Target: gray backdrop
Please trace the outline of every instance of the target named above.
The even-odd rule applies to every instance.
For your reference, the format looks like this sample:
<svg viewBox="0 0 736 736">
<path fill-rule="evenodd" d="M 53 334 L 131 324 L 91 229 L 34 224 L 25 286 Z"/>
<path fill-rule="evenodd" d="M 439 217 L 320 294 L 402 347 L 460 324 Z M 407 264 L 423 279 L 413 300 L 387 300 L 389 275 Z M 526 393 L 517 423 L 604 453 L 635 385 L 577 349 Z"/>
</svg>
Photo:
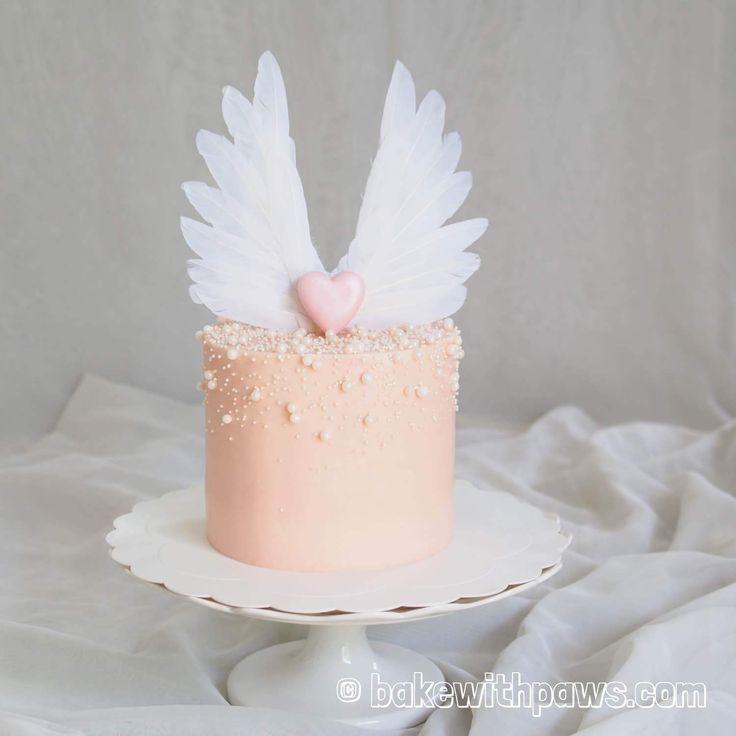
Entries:
<svg viewBox="0 0 736 736">
<path fill-rule="evenodd" d="M 488 215 L 493 227 L 477 248 L 485 259 L 460 318 L 468 347 L 463 369 L 462 408 L 525 421 L 560 403 L 576 403 L 603 421 L 644 418 L 712 425 L 736 408 L 734 305 L 736 33 L 736 3 L 663 1 L 511 2 L 235 2 L 0 0 L 0 155 L 1 231 L 0 302 L 2 434 L 10 441 L 48 428 L 84 370 L 192 401 L 200 362 L 193 333 L 210 315 L 189 301 L 184 263 L 188 253 L 179 232 L 178 215 L 189 212 L 179 182 L 207 176 L 195 152 L 194 135 L 200 126 L 223 132 L 219 109 L 221 88 L 228 83 L 250 92 L 259 53 L 270 47 L 280 61 L 288 88 L 293 129 L 315 240 L 328 266 L 334 264 L 349 242 L 377 136 L 383 98 L 395 58 L 409 65 L 421 94 L 435 86 L 448 100 L 448 124 L 464 136 L 463 165 L 473 169 L 476 185 L 461 215 Z"/>
</svg>

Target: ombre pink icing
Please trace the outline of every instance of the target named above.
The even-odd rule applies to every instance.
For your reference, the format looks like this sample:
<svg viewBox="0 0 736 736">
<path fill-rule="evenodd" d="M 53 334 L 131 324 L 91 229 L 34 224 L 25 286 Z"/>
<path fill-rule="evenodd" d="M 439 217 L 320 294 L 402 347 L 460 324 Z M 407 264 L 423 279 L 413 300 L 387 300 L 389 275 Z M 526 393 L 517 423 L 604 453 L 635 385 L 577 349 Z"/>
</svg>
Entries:
<svg viewBox="0 0 736 736">
<path fill-rule="evenodd" d="M 457 370 L 462 351 L 459 332 L 448 319 L 445 323 L 375 332 L 354 331 L 326 337 L 301 331 L 285 334 L 232 322 L 218 323 L 202 332 L 206 415 L 206 478 L 207 536 L 213 547 L 235 560 L 270 568 L 307 571 L 379 569 L 419 560 L 437 553 L 449 543 L 451 534 Z"/>
</svg>

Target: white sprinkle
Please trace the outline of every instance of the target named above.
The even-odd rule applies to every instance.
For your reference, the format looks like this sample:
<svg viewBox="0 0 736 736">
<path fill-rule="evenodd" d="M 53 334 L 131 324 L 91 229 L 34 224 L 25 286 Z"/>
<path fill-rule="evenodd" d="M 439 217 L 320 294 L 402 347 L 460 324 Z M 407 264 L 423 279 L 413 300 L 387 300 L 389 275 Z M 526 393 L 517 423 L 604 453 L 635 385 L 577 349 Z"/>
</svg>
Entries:
<svg viewBox="0 0 736 736">
<path fill-rule="evenodd" d="M 352 384 L 348 381 L 346 380 L 341 383 L 340 387 L 343 392 L 349 392 L 352 388 Z"/>
<path fill-rule="evenodd" d="M 314 360 L 312 355 L 305 355 L 302 359 L 302 364 L 306 366 L 312 366 Z"/>
<path fill-rule="evenodd" d="M 225 424 L 229 424 L 233 421 L 233 417 L 229 414 L 224 414 L 222 417 L 222 423 Z"/>
<path fill-rule="evenodd" d="M 305 328 L 299 328 L 293 332 L 293 336 L 298 339 L 304 338 L 306 336 L 307 332 Z"/>
<path fill-rule="evenodd" d="M 280 343 L 277 347 L 277 352 L 282 355 L 286 353 L 288 349 L 286 344 L 282 343 Z"/>
<path fill-rule="evenodd" d="M 442 321 L 442 325 L 444 329 L 449 331 L 453 328 L 454 324 L 453 320 L 451 318 L 447 318 Z"/>
<path fill-rule="evenodd" d="M 367 384 L 371 383 L 373 379 L 373 375 L 370 372 L 366 371 L 361 376 L 361 380 L 363 384 Z"/>
<path fill-rule="evenodd" d="M 312 369 L 316 371 L 321 369 L 322 365 L 321 361 L 319 360 L 314 360 L 312 364 Z"/>
<path fill-rule="evenodd" d="M 416 390 L 416 393 L 419 398 L 425 398 L 429 395 L 429 391 L 428 387 L 424 386 L 418 386 Z"/>
<path fill-rule="evenodd" d="M 290 422 L 295 424 L 300 422 L 301 420 L 301 416 L 297 413 L 291 413 L 289 417 L 290 421 Z"/>
<path fill-rule="evenodd" d="M 238 341 L 238 339 L 236 335 L 229 335 L 227 339 L 227 343 L 231 345 L 236 345 Z"/>
<path fill-rule="evenodd" d="M 235 348 L 232 348 L 228 349 L 227 354 L 228 359 L 233 360 L 237 359 L 239 355 L 239 351 Z"/>
<path fill-rule="evenodd" d="M 207 384 L 208 389 L 213 390 L 217 387 L 217 383 L 216 380 L 209 380 Z"/>
<path fill-rule="evenodd" d="M 298 407 L 297 406 L 294 402 L 291 402 L 287 404 L 287 411 L 289 414 L 293 414 L 297 412 L 298 411 Z"/>
<path fill-rule="evenodd" d="M 327 442 L 331 439 L 331 435 L 329 431 L 325 430 L 322 430 L 319 434 L 319 439 L 323 442 Z"/>
</svg>

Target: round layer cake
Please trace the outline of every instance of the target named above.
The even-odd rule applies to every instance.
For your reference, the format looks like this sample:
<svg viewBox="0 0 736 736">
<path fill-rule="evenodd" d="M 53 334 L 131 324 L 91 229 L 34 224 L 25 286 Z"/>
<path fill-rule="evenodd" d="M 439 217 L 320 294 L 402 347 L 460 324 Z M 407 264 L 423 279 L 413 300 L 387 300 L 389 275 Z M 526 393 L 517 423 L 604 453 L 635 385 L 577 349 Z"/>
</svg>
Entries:
<svg viewBox="0 0 736 736">
<path fill-rule="evenodd" d="M 223 320 L 198 333 L 204 351 L 203 388 L 206 408 L 206 484 L 207 536 L 212 546 L 229 557 L 253 565 L 286 570 L 315 571 L 386 568 L 426 558 L 445 548 L 451 538 L 455 419 L 459 361 L 462 356 L 460 332 L 450 319 L 420 327 L 408 326 L 379 331 L 351 330 L 323 335 L 300 329 L 290 334 Z"/>
</svg>

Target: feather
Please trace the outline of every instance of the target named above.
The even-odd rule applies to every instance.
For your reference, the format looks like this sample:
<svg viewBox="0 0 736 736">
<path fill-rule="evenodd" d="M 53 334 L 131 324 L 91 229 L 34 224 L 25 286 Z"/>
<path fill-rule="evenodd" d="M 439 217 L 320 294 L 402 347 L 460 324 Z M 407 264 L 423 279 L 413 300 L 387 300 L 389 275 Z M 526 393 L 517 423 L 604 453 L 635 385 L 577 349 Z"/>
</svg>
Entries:
<svg viewBox="0 0 736 736">
<path fill-rule="evenodd" d="M 427 323 L 449 316 L 461 307 L 466 297 L 465 282 L 479 266 L 479 256 L 464 251 L 485 232 L 488 222 L 480 218 L 443 226 L 456 212 L 465 200 L 473 183 L 469 172 L 455 172 L 462 149 L 460 136 L 454 132 L 444 136 L 445 104 L 438 92 L 430 91 L 416 108 L 414 81 L 404 66 L 397 61 L 388 90 L 380 130 L 380 144 L 368 178 L 354 239 L 335 271 L 350 270 L 359 273 L 367 284 L 365 300 L 354 322 L 368 328 L 379 329 L 404 322 Z"/>
<path fill-rule="evenodd" d="M 199 258 L 189 261 L 188 272 L 193 282 L 190 292 L 193 300 L 206 306 L 217 315 L 263 327 L 285 330 L 311 325 L 294 293 L 293 284 L 304 272 L 325 271 L 311 241 L 303 190 L 295 164 L 294 144 L 289 135 L 288 105 L 282 75 L 273 55 L 267 52 L 260 57 L 252 103 L 231 86 L 223 90 L 223 117 L 232 139 L 201 130 L 196 139 L 198 151 L 203 157 L 218 188 L 198 182 L 184 183 L 183 189 L 189 201 L 207 224 L 184 217 L 181 222 L 183 236 Z"/>
</svg>

